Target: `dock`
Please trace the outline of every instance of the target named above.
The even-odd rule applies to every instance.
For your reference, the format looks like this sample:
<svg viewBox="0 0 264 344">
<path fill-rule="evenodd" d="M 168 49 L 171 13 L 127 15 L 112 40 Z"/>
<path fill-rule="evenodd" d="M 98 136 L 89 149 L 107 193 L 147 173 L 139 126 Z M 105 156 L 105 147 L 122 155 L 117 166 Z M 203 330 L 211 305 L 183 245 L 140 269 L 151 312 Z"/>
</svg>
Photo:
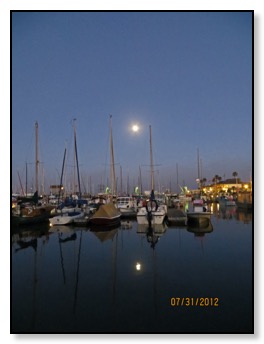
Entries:
<svg viewBox="0 0 264 344">
<path fill-rule="evenodd" d="M 167 213 L 168 226 L 169 225 L 178 225 L 185 226 L 187 221 L 187 217 L 183 210 L 182 210 L 178 208 L 168 208 Z"/>
</svg>

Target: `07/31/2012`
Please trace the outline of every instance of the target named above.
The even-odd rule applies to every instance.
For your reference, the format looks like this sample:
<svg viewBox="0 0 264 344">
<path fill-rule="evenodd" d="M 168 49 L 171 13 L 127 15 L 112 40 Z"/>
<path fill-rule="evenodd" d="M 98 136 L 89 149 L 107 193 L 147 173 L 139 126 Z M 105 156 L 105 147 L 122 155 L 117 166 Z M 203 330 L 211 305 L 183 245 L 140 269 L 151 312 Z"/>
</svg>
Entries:
<svg viewBox="0 0 264 344">
<path fill-rule="evenodd" d="M 219 298 L 215 297 L 172 297 L 170 300 L 170 305 L 173 307 L 185 306 L 187 307 L 191 306 L 206 307 L 218 307 L 219 305 Z"/>
</svg>

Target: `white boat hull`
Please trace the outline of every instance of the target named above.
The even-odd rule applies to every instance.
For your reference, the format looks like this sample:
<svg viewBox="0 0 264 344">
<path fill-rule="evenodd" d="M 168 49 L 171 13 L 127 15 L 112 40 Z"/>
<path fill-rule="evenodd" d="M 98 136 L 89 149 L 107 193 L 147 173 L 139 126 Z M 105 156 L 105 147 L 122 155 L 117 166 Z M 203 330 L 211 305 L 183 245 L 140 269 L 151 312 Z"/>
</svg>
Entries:
<svg viewBox="0 0 264 344">
<path fill-rule="evenodd" d="M 82 212 L 80 213 L 67 213 L 69 214 L 62 213 L 61 215 L 55 216 L 49 219 L 50 223 L 52 226 L 59 225 L 66 225 L 74 222 L 75 219 L 78 219 L 83 217 L 84 215 Z"/>
<path fill-rule="evenodd" d="M 151 214 L 151 225 L 159 225 L 163 223 L 166 214 L 164 210 L 160 210 L 162 211 L 153 211 Z M 137 214 L 137 221 L 139 225 L 148 225 L 149 223 L 147 210 L 145 208 L 141 208 L 139 212 Z"/>
</svg>

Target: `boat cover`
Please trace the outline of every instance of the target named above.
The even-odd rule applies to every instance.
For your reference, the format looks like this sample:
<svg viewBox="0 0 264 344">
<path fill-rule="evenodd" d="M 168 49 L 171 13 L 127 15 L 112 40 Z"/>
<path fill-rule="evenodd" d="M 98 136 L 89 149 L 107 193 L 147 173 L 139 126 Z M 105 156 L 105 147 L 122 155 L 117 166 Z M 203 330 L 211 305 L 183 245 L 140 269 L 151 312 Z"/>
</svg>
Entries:
<svg viewBox="0 0 264 344">
<path fill-rule="evenodd" d="M 115 218 L 121 215 L 120 214 L 120 213 L 113 203 L 107 203 L 109 204 L 105 204 L 101 205 L 94 215 L 92 217 L 93 219 L 98 218 L 106 218 L 110 219 Z"/>
</svg>

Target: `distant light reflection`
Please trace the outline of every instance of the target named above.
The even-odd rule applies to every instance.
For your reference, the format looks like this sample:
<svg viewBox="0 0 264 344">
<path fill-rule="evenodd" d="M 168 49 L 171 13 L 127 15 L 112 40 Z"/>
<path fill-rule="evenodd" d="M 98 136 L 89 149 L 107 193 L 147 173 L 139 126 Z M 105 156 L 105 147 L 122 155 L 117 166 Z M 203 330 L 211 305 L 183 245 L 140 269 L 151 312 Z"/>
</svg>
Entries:
<svg viewBox="0 0 264 344">
<path fill-rule="evenodd" d="M 136 270 L 139 271 L 141 270 L 141 265 L 138 261 L 136 264 Z"/>
</svg>

